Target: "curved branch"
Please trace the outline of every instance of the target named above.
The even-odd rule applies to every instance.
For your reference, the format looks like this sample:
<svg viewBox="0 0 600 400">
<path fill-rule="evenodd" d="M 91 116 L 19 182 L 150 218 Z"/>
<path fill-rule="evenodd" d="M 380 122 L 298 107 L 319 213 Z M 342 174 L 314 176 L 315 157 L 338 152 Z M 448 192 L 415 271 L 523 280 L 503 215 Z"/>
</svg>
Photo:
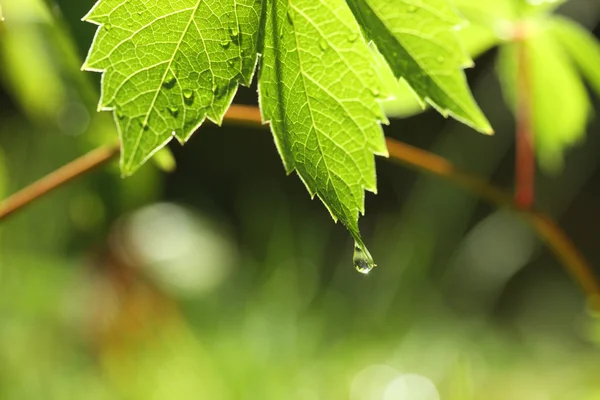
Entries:
<svg viewBox="0 0 600 400">
<path fill-rule="evenodd" d="M 448 180 L 476 194 L 483 199 L 499 207 L 508 207 L 522 215 L 531 225 L 581 287 L 592 302 L 600 300 L 600 284 L 587 261 L 561 228 L 548 216 L 536 210 L 525 210 L 517 204 L 510 194 L 492 185 L 483 179 L 459 169 L 448 160 L 427 151 L 414 147 L 391 138 L 386 138 L 386 143 L 392 160 L 418 170 L 432 174 Z M 77 159 L 13 195 L 0 204 L 0 222 L 8 216 L 49 192 L 99 167 L 119 154 L 119 146 L 115 144 L 99 148 Z M 264 127 L 258 107 L 232 105 L 224 117 L 224 122 L 251 127 Z"/>
<path fill-rule="evenodd" d="M 444 178 L 474 193 L 490 203 L 499 207 L 507 207 L 523 216 L 561 262 L 565 268 L 579 284 L 591 301 L 600 309 L 600 284 L 591 267 L 585 258 L 569 238 L 567 234 L 548 216 L 542 212 L 531 209 L 525 209 L 512 198 L 511 194 L 496 187 L 476 176 L 460 170 L 447 160 L 441 157 L 390 138 L 386 138 L 389 153 L 392 160 L 422 171 Z"/>
<path fill-rule="evenodd" d="M 109 161 L 118 154 L 120 150 L 119 145 L 114 144 L 97 148 L 77 159 L 67 164 L 21 190 L 9 197 L 0 204 L 0 222 L 22 208 L 52 191 L 93 170 Z"/>
</svg>

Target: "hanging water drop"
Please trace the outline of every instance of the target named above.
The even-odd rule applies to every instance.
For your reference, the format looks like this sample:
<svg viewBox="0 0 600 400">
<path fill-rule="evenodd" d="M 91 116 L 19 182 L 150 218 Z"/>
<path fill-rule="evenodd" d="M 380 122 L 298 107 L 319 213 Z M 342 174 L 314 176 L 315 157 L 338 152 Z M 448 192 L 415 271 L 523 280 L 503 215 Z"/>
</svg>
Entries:
<svg viewBox="0 0 600 400">
<path fill-rule="evenodd" d="M 186 105 L 190 105 L 193 104 L 194 100 L 194 92 L 190 89 L 184 89 L 182 93 L 184 98 L 184 101 Z"/>
<path fill-rule="evenodd" d="M 354 266 L 358 272 L 367 275 L 376 265 L 371 258 L 370 254 L 364 252 L 356 241 L 354 245 L 353 262 Z"/>
</svg>

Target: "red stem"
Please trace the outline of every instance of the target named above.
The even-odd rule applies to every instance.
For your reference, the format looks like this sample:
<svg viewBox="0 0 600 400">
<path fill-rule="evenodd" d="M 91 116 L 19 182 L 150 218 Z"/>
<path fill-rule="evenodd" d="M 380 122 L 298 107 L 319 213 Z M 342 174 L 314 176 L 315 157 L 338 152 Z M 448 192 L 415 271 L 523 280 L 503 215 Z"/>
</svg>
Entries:
<svg viewBox="0 0 600 400">
<path fill-rule="evenodd" d="M 535 171 L 536 167 L 535 156 L 535 135 L 532 117 L 531 75 L 530 77 L 528 50 L 526 41 L 524 40 L 526 35 L 524 26 L 516 27 L 517 65 L 517 98 L 516 121 L 516 144 L 515 177 L 516 185 L 515 202 L 522 209 L 531 209 L 534 201 Z"/>
</svg>

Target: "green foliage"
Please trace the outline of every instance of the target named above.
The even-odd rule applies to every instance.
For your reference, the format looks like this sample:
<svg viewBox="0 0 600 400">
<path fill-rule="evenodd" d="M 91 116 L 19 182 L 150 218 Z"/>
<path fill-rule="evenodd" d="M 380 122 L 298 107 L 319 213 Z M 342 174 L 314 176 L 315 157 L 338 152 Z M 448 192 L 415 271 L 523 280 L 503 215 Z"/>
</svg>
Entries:
<svg viewBox="0 0 600 400">
<path fill-rule="evenodd" d="M 436 0 L 425 3 L 418 1 L 391 2 L 387 0 L 349 0 L 348 3 L 370 40 L 375 43 L 397 77 L 406 80 L 418 95 L 429 102 L 443 114 L 449 114 L 485 133 L 491 133 L 492 129 L 473 99 L 467 85 L 462 68 L 473 66 L 472 61 L 463 49 L 455 31 L 464 21 L 457 16 L 452 7 L 446 0 Z"/>
<path fill-rule="evenodd" d="M 516 112 L 516 90 L 530 90 L 536 141 L 536 149 L 541 166 L 546 170 L 556 170 L 562 167 L 564 151 L 583 139 L 590 116 L 590 102 L 582 77 L 600 94 L 600 44 L 586 29 L 567 18 L 551 14 L 556 8 L 563 4 L 563 0 L 528 1 L 524 0 L 492 0 L 486 1 L 452 0 L 470 24 L 457 32 L 461 41 L 471 56 L 475 57 L 495 46 L 499 46 L 499 56 L 497 60 L 497 71 L 507 103 Z M 519 68 L 516 51 L 518 42 L 524 42 L 524 55 L 530 89 L 517 88 Z M 397 114 L 409 115 L 417 111 L 415 105 L 409 106 L 411 99 L 406 93 L 395 92 L 398 98 Z"/>
<path fill-rule="evenodd" d="M 380 79 L 374 71 L 369 49 L 361 37 L 359 28 L 342 0 L 329 1 L 326 7 L 315 7 L 312 0 L 297 1 L 292 5 L 286 0 L 267 1 L 265 37 L 260 76 L 260 103 L 264 119 L 270 122 L 278 149 L 288 172 L 296 170 L 312 196 L 318 195 L 329 209 L 334 219 L 341 219 L 357 241 L 361 243 L 357 223 L 359 211 L 364 213 L 364 189 L 376 192 L 376 180 L 373 153 L 386 156 L 387 152 L 379 121 L 384 119 L 378 99 L 383 96 Z"/>
<path fill-rule="evenodd" d="M 265 122 L 270 122 L 276 144 L 288 172 L 296 170 L 312 196 L 318 195 L 336 220 L 341 220 L 364 252 L 369 255 L 358 232 L 358 214 L 364 211 L 364 190 L 376 191 L 374 155 L 387 155 L 380 123 L 386 119 L 379 103 L 390 96 L 383 83 L 393 79 L 395 88 L 401 87 L 388 70 L 398 78 L 403 78 L 421 98 L 430 102 L 445 115 L 450 114 L 484 132 L 492 132 L 489 124 L 472 99 L 461 68 L 473 64 L 462 50 L 454 30 L 462 22 L 445 0 L 436 0 L 436 12 L 418 4 L 396 3 L 402 12 L 390 13 L 383 2 L 370 3 L 338 0 L 320 3 L 306 0 L 233 1 L 161 0 L 150 5 L 142 0 L 100 0 L 85 19 L 100 26 L 83 69 L 104 72 L 100 109 L 114 110 L 122 144 L 121 173 L 129 175 L 173 137 L 184 143 L 206 118 L 220 123 L 240 83 L 250 85 L 258 54 L 262 54 L 259 81 L 260 103 Z M 376 57 L 381 57 L 374 48 L 370 50 L 363 32 L 373 40 L 389 66 Z M 367 11 L 368 6 L 385 13 L 386 19 L 374 18 Z"/>
<path fill-rule="evenodd" d="M 573 21 L 556 16 L 550 22 L 550 33 L 554 35 L 575 64 L 576 64 L 582 74 L 593 88 L 600 96 L 600 43 L 584 28 Z"/>
<path fill-rule="evenodd" d="M 230 1 L 160 1 L 150 5 L 142 0 L 102 0 L 86 15 L 85 20 L 101 25 L 83 69 L 104 71 L 100 108 L 114 110 L 123 148 L 122 171 L 124 175 L 129 175 L 173 137 L 184 143 L 206 118 L 220 123 L 235 94 L 239 83 L 249 85 L 256 64 L 260 0 Z"/>
</svg>

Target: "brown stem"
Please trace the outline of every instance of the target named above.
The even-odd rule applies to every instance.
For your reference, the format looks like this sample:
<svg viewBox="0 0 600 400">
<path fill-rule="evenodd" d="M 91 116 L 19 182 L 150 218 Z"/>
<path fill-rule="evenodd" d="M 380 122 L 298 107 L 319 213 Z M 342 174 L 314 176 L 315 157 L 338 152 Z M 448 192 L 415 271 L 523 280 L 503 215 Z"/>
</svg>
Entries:
<svg viewBox="0 0 600 400">
<path fill-rule="evenodd" d="M 84 175 L 109 161 L 119 153 L 119 146 L 115 144 L 97 148 L 77 159 L 69 163 L 14 194 L 5 200 L 0 205 L 0 221 L 4 220 L 5 218 L 48 193 L 73 180 L 80 176 Z"/>
<path fill-rule="evenodd" d="M 391 159 L 408 166 L 446 179 L 478 195 L 483 199 L 499 207 L 508 207 L 521 214 L 535 230 L 540 238 L 544 241 L 566 269 L 578 283 L 597 309 L 600 309 L 600 283 L 597 279 L 591 267 L 584 257 L 562 229 L 548 216 L 532 209 L 523 209 L 520 204 L 513 200 L 511 195 L 476 176 L 460 170 L 444 158 L 390 138 L 385 138 Z"/>
<path fill-rule="evenodd" d="M 487 201 L 499 207 L 509 207 L 523 215 L 562 263 L 565 268 L 575 279 L 590 298 L 595 301 L 600 298 L 600 285 L 587 261 L 557 224 L 541 212 L 523 209 L 509 194 L 476 176 L 461 170 L 444 158 L 390 138 L 385 139 L 392 160 L 408 166 L 446 179 L 478 195 Z M 70 163 L 13 195 L 0 204 L 0 221 L 45 194 L 98 167 L 116 156 L 120 152 L 117 144 L 97 149 Z M 263 126 L 258 108 L 249 106 L 232 105 L 224 118 L 223 122 L 255 127 Z"/>
<path fill-rule="evenodd" d="M 515 46 L 517 46 L 517 97 L 516 120 L 516 142 L 515 175 L 516 188 L 515 195 L 515 201 L 520 208 L 527 209 L 531 208 L 534 202 L 535 172 L 535 136 L 532 117 L 532 95 L 529 56 L 526 39 L 527 35 L 527 28 L 524 22 L 515 27 Z"/>
</svg>

